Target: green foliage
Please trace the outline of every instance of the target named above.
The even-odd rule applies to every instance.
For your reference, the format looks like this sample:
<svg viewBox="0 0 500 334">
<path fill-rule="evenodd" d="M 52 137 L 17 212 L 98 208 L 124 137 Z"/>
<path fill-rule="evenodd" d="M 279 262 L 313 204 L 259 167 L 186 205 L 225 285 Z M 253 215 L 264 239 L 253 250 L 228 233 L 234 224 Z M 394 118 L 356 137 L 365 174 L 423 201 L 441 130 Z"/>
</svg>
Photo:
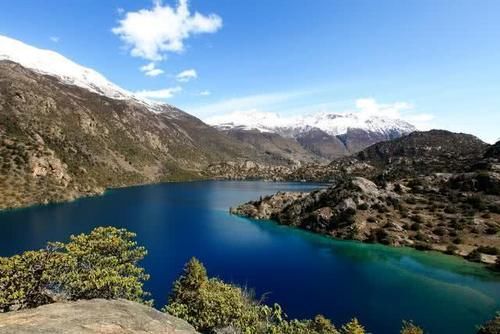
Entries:
<svg viewBox="0 0 500 334">
<path fill-rule="evenodd" d="M 341 327 L 341 334 L 365 334 L 366 332 L 364 328 L 359 322 L 356 317 L 351 320 L 351 321 Z"/>
<path fill-rule="evenodd" d="M 58 266 L 64 263 L 63 256 L 55 251 L 53 248 L 49 248 L 39 251 L 29 251 L 22 254 L 13 256 L 9 258 L 0 258 L 0 311 L 4 312 L 9 311 L 11 307 L 24 308 L 35 307 L 52 302 L 52 298 L 47 290 L 58 285 L 53 279 L 53 269 Z"/>
<path fill-rule="evenodd" d="M 199 330 L 205 332 L 229 326 L 254 330 L 259 317 L 259 310 L 245 292 L 240 288 L 232 285 L 226 284 L 218 279 L 214 278 L 209 279 L 203 265 L 197 259 L 193 258 L 185 265 L 183 273 L 175 283 L 169 300 L 169 305 L 164 308 L 165 311 L 173 315 L 181 318 L 187 321 Z"/>
<path fill-rule="evenodd" d="M 400 334 L 424 334 L 424 333 L 423 329 L 413 324 L 413 322 L 409 321 L 403 321 L 402 330 L 401 328 Z"/>
<path fill-rule="evenodd" d="M 143 259 L 147 252 L 144 247 L 138 247 L 134 240 L 135 234 L 123 229 L 118 229 L 111 227 L 98 227 L 89 234 L 81 234 L 77 236 L 71 236 L 71 241 L 63 247 L 68 259 L 67 267 L 64 272 L 59 272 L 59 278 L 64 289 L 71 299 L 112 298 L 122 298 L 141 302 L 145 294 L 142 288 L 143 282 L 149 278 L 142 268 L 137 266 L 138 262 Z"/>
<path fill-rule="evenodd" d="M 98 227 L 89 234 L 81 234 L 77 236 L 71 236 L 70 243 L 49 243 L 46 249 L 35 251 L 30 251 L 8 258 L 0 258 L 0 310 L 7 311 L 13 308 L 28 308 L 50 303 L 57 299 L 66 299 L 70 300 L 98 298 L 122 298 L 141 302 L 146 295 L 142 288 L 143 282 L 149 278 L 144 269 L 139 267 L 138 263 L 146 254 L 146 250 L 142 247 L 138 247 L 134 240 L 135 234 L 122 229 L 118 229 L 111 227 Z"/>
</svg>

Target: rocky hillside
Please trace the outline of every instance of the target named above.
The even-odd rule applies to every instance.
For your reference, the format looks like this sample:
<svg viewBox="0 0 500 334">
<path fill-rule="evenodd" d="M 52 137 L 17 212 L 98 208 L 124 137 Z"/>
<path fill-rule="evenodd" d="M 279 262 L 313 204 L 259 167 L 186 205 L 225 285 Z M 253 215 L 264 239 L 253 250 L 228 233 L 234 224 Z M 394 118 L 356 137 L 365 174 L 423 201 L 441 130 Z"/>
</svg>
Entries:
<svg viewBox="0 0 500 334">
<path fill-rule="evenodd" d="M 390 174 L 396 172 L 407 175 L 410 173 L 414 175 L 419 174 L 428 174 L 434 172 L 458 172 L 463 171 L 472 163 L 482 158 L 489 146 L 478 138 L 469 134 L 455 133 L 443 130 L 433 130 L 425 132 L 414 132 L 408 135 L 394 140 L 382 142 L 371 146 L 357 154 L 358 159 L 382 168 Z M 398 175 L 392 175 L 392 177 L 398 177 Z"/>
<path fill-rule="evenodd" d="M 472 136 L 441 131 L 418 132 L 393 141 L 376 144 L 363 151 L 356 157 L 334 161 L 329 166 L 316 166 L 316 169 L 323 169 L 322 177 L 330 180 L 332 184 L 329 188 L 306 194 L 281 193 L 231 209 L 232 213 L 259 219 L 273 219 L 281 224 L 294 226 L 339 238 L 382 243 L 397 246 L 409 246 L 421 249 L 432 249 L 466 257 L 472 260 L 494 264 L 500 251 L 500 160 L 496 153 L 497 144 L 489 146 Z M 301 171 L 305 173 L 304 169 L 298 168 L 287 175 L 292 179 Z M 314 172 L 305 177 L 312 177 L 319 174 Z"/>
<path fill-rule="evenodd" d="M 193 334 L 197 333 L 193 327 L 184 321 L 141 304 L 125 300 L 114 300 L 95 299 L 91 300 L 82 300 L 75 302 L 58 303 L 46 305 L 33 309 L 4 313 L 0 313 L 0 333 L 11 334 L 28 334 L 32 333 L 43 334 L 83 333 L 134 334 Z"/>
<path fill-rule="evenodd" d="M 18 207 L 36 203 L 66 200 L 85 195 L 100 193 L 106 188 L 162 181 L 201 178 L 200 172 L 215 161 L 246 159 L 266 162 L 266 157 L 249 146 L 235 142 L 223 134 L 194 117 L 168 105 L 155 105 L 155 112 L 145 103 L 132 99 L 114 99 L 78 86 L 65 84 L 57 78 L 30 70 L 10 61 L 0 61 L 0 208 Z"/>
<path fill-rule="evenodd" d="M 267 132 L 261 132 L 257 130 L 244 130 L 230 129 L 221 131 L 236 141 L 245 145 L 250 145 L 257 151 L 262 153 L 271 161 L 285 165 L 299 165 L 305 162 L 321 162 L 326 163 L 327 161 L 320 152 L 316 152 L 309 149 L 300 142 L 292 138 L 287 138 L 275 133 Z"/>
</svg>

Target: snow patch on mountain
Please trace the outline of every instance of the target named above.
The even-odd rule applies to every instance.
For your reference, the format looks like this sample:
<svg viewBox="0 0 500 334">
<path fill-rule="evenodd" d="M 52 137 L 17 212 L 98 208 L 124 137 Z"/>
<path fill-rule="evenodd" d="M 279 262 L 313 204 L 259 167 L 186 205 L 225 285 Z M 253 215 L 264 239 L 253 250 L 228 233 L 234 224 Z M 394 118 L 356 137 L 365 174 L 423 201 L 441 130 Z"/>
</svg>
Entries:
<svg viewBox="0 0 500 334">
<path fill-rule="evenodd" d="M 214 116 L 206 120 L 206 122 L 222 130 L 229 130 L 234 129 L 276 133 L 286 137 L 296 137 L 315 129 L 319 129 L 330 135 L 335 136 L 341 135 L 346 133 L 350 130 L 358 129 L 370 132 L 385 134 L 389 135 L 395 132 L 403 134 L 417 130 L 414 126 L 404 120 L 388 117 L 384 117 L 362 113 L 332 113 L 324 112 L 303 116 L 280 117 L 277 113 L 271 113 L 252 111 L 248 112 L 236 112 L 225 115 Z"/>
<path fill-rule="evenodd" d="M 114 99 L 123 100 L 134 100 L 144 105 L 153 112 L 159 112 L 173 109 L 169 105 L 152 101 L 141 97 L 118 86 L 106 79 L 103 75 L 92 69 L 80 65 L 56 52 L 50 50 L 40 49 L 8 37 L 0 35 L 0 60 L 8 60 L 19 64 L 24 67 L 39 73 L 55 77 L 65 84 L 77 86 L 98 94 Z"/>
</svg>

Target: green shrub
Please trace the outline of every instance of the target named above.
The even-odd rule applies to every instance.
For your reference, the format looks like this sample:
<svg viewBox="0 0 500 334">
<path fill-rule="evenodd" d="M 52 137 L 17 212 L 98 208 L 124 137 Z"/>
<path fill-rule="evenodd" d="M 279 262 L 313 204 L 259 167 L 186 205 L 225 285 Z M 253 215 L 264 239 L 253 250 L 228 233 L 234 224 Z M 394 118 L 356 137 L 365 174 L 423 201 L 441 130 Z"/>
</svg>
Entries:
<svg viewBox="0 0 500 334">
<path fill-rule="evenodd" d="M 147 294 L 142 290 L 143 282 L 149 278 L 142 267 L 137 266 L 138 262 L 143 259 L 147 252 L 144 247 L 139 247 L 134 240 L 135 234 L 123 229 L 119 229 L 112 227 L 98 227 L 89 234 L 81 234 L 77 236 L 71 236 L 71 241 L 63 246 L 68 262 L 67 267 L 60 274 L 60 280 L 65 292 L 69 294 L 70 299 L 113 298 L 122 298 L 141 302 Z"/>
<path fill-rule="evenodd" d="M 361 210 L 367 210 L 369 207 L 367 203 L 365 202 L 363 203 L 362 203 L 358 205 L 357 206 L 358 209 Z"/>
<path fill-rule="evenodd" d="M 402 330 L 401 328 L 400 334 L 424 334 L 424 333 L 423 329 L 413 324 L 413 322 L 409 321 L 403 321 Z"/>
<path fill-rule="evenodd" d="M 98 227 L 89 234 L 73 235 L 69 243 L 49 243 L 46 249 L 37 251 L 30 251 L 8 258 L 0 258 L 0 310 L 7 311 L 13 308 L 29 308 L 53 302 L 54 298 L 72 300 L 98 298 L 122 298 L 142 302 L 146 294 L 142 289 L 144 281 L 150 277 L 138 266 L 138 262 L 145 256 L 146 252 L 143 247 L 138 247 L 133 239 L 136 235 L 123 229 L 118 229 L 111 227 Z"/>
<path fill-rule="evenodd" d="M 52 288 L 57 288 L 57 284 L 54 280 L 53 272 L 55 267 L 64 264 L 64 260 L 60 253 L 48 248 L 49 249 L 38 251 L 28 251 L 20 255 L 16 255 L 9 258 L 0 258 L 0 311 L 6 312 L 14 307 L 18 309 L 35 307 L 52 302 L 52 297 L 47 291 Z"/>
<path fill-rule="evenodd" d="M 366 332 L 364 328 L 358 321 L 355 317 L 348 323 L 342 326 L 341 330 L 341 334 L 365 334 Z"/>
<path fill-rule="evenodd" d="M 490 255 L 497 255 L 499 254 L 499 250 L 496 247 L 492 246 L 479 246 L 477 249 L 478 252 Z"/>
</svg>

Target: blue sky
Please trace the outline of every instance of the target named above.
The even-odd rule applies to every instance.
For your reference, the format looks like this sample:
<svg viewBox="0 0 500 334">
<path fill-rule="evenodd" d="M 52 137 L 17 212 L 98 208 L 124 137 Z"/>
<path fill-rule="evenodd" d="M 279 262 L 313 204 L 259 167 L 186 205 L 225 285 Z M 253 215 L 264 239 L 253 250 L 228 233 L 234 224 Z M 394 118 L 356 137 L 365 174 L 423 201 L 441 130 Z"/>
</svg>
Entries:
<svg viewBox="0 0 500 334">
<path fill-rule="evenodd" d="M 149 96 L 169 96 L 164 100 L 204 119 L 225 113 L 254 111 L 278 113 L 283 116 L 302 113 L 359 111 L 359 99 L 370 99 L 377 112 L 395 114 L 423 128 L 437 127 L 472 133 L 492 143 L 500 137 L 500 1 L 496 0 L 256 0 L 191 0 L 187 5 L 190 13 L 181 18 L 177 1 L 59 0 L 0 0 L 0 34 L 15 38 L 37 47 L 52 49 L 83 65 L 96 69 L 112 81 L 131 91 L 140 91 Z"/>
</svg>

